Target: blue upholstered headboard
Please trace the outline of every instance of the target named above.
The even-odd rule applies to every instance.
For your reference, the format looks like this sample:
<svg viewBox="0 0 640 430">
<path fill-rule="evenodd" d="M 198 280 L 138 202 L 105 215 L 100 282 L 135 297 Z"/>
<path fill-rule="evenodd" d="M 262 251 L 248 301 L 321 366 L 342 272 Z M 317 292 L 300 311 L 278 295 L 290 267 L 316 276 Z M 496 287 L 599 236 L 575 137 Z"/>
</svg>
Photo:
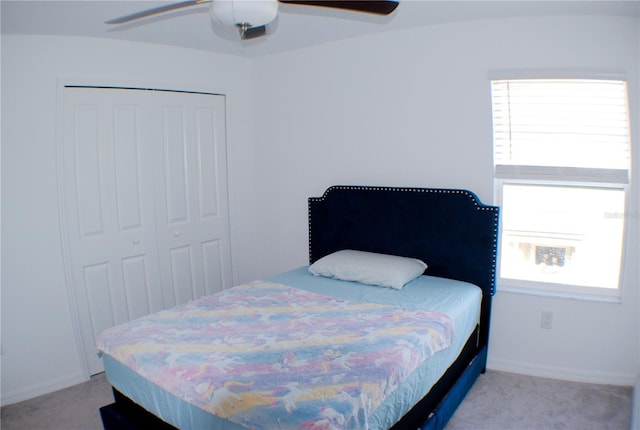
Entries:
<svg viewBox="0 0 640 430">
<path fill-rule="evenodd" d="M 332 186 L 322 196 L 309 198 L 309 257 L 311 263 L 324 256 L 340 249 L 352 249 L 418 258 L 429 264 L 425 274 L 470 282 L 482 288 L 486 296 L 494 295 L 495 287 L 499 208 L 482 204 L 475 194 L 467 190 L 453 189 L 381 187 L 363 186 Z"/>
</svg>

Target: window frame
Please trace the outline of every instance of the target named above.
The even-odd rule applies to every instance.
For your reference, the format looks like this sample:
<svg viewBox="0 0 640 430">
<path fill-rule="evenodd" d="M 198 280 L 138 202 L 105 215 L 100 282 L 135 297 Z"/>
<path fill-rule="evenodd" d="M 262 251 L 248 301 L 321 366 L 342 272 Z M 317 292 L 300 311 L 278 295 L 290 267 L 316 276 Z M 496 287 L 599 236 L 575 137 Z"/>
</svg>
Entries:
<svg viewBox="0 0 640 430">
<path fill-rule="evenodd" d="M 496 164 L 495 155 L 495 144 L 492 130 L 492 147 L 494 195 L 494 203 L 503 208 L 503 189 L 506 184 L 589 188 L 594 189 L 615 189 L 624 192 L 624 207 L 626 211 L 629 206 L 629 189 L 631 174 L 631 156 L 628 169 L 620 169 L 569 167 L 560 167 Z M 501 276 L 502 257 L 497 258 L 497 290 L 515 293 L 621 303 L 623 285 L 622 276 L 626 262 L 625 250 L 627 241 L 627 223 L 623 214 L 621 237 L 621 253 L 617 277 L 618 281 L 616 288 L 608 288 L 563 284 L 551 282 L 505 278 Z M 631 125 L 629 107 L 628 81 L 621 76 L 575 76 L 544 74 L 540 76 L 490 76 L 490 87 L 495 80 L 546 79 L 589 79 L 616 80 L 625 82 L 626 95 L 629 150 L 631 150 Z M 499 245 L 502 250 L 503 229 L 500 225 Z M 493 93 L 491 97 L 493 116 Z"/>
</svg>

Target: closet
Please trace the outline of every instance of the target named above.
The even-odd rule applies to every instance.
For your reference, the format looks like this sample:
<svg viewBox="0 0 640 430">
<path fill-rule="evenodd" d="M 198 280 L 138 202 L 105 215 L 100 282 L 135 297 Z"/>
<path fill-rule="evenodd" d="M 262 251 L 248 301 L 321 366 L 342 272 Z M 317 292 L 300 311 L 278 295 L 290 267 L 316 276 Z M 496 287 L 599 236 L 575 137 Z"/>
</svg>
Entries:
<svg viewBox="0 0 640 430">
<path fill-rule="evenodd" d="M 225 99 L 223 95 L 157 90 L 66 86 L 64 90 L 61 147 L 58 161 L 64 253 L 71 303 L 89 374 L 103 371 L 101 360 L 95 355 L 95 342 L 101 331 L 111 326 L 215 292 L 232 284 L 226 162 L 226 130 Z"/>
</svg>

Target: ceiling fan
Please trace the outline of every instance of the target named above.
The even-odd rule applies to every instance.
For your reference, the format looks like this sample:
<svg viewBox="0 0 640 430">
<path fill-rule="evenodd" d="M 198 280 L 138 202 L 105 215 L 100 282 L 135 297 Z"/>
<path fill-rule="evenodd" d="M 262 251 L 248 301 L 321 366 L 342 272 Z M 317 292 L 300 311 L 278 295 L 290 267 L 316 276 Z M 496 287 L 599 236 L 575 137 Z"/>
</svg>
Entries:
<svg viewBox="0 0 640 430">
<path fill-rule="evenodd" d="M 331 1 L 313 0 L 186 0 L 149 9 L 106 21 L 105 24 L 122 24 L 155 15 L 188 7 L 210 3 L 210 16 L 213 21 L 237 28 L 243 41 L 266 35 L 266 25 L 274 20 L 278 12 L 278 3 L 298 5 L 304 5 L 330 8 L 369 13 L 380 15 L 389 15 L 395 10 L 399 2 L 390 0 L 335 0 Z"/>
</svg>

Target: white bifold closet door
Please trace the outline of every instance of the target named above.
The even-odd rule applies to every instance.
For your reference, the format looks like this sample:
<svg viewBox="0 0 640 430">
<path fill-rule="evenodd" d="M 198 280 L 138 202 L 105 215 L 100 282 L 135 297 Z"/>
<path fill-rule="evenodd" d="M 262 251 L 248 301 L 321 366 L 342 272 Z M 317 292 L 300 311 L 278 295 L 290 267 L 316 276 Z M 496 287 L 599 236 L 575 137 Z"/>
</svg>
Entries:
<svg viewBox="0 0 640 430">
<path fill-rule="evenodd" d="M 232 283 L 226 162 L 225 97 L 221 95 L 149 90 L 75 87 L 65 87 L 61 169 L 62 210 L 65 227 L 65 256 L 78 328 L 89 371 L 92 375 L 104 370 L 95 350 L 97 336 L 108 327 L 221 290 Z"/>
</svg>

